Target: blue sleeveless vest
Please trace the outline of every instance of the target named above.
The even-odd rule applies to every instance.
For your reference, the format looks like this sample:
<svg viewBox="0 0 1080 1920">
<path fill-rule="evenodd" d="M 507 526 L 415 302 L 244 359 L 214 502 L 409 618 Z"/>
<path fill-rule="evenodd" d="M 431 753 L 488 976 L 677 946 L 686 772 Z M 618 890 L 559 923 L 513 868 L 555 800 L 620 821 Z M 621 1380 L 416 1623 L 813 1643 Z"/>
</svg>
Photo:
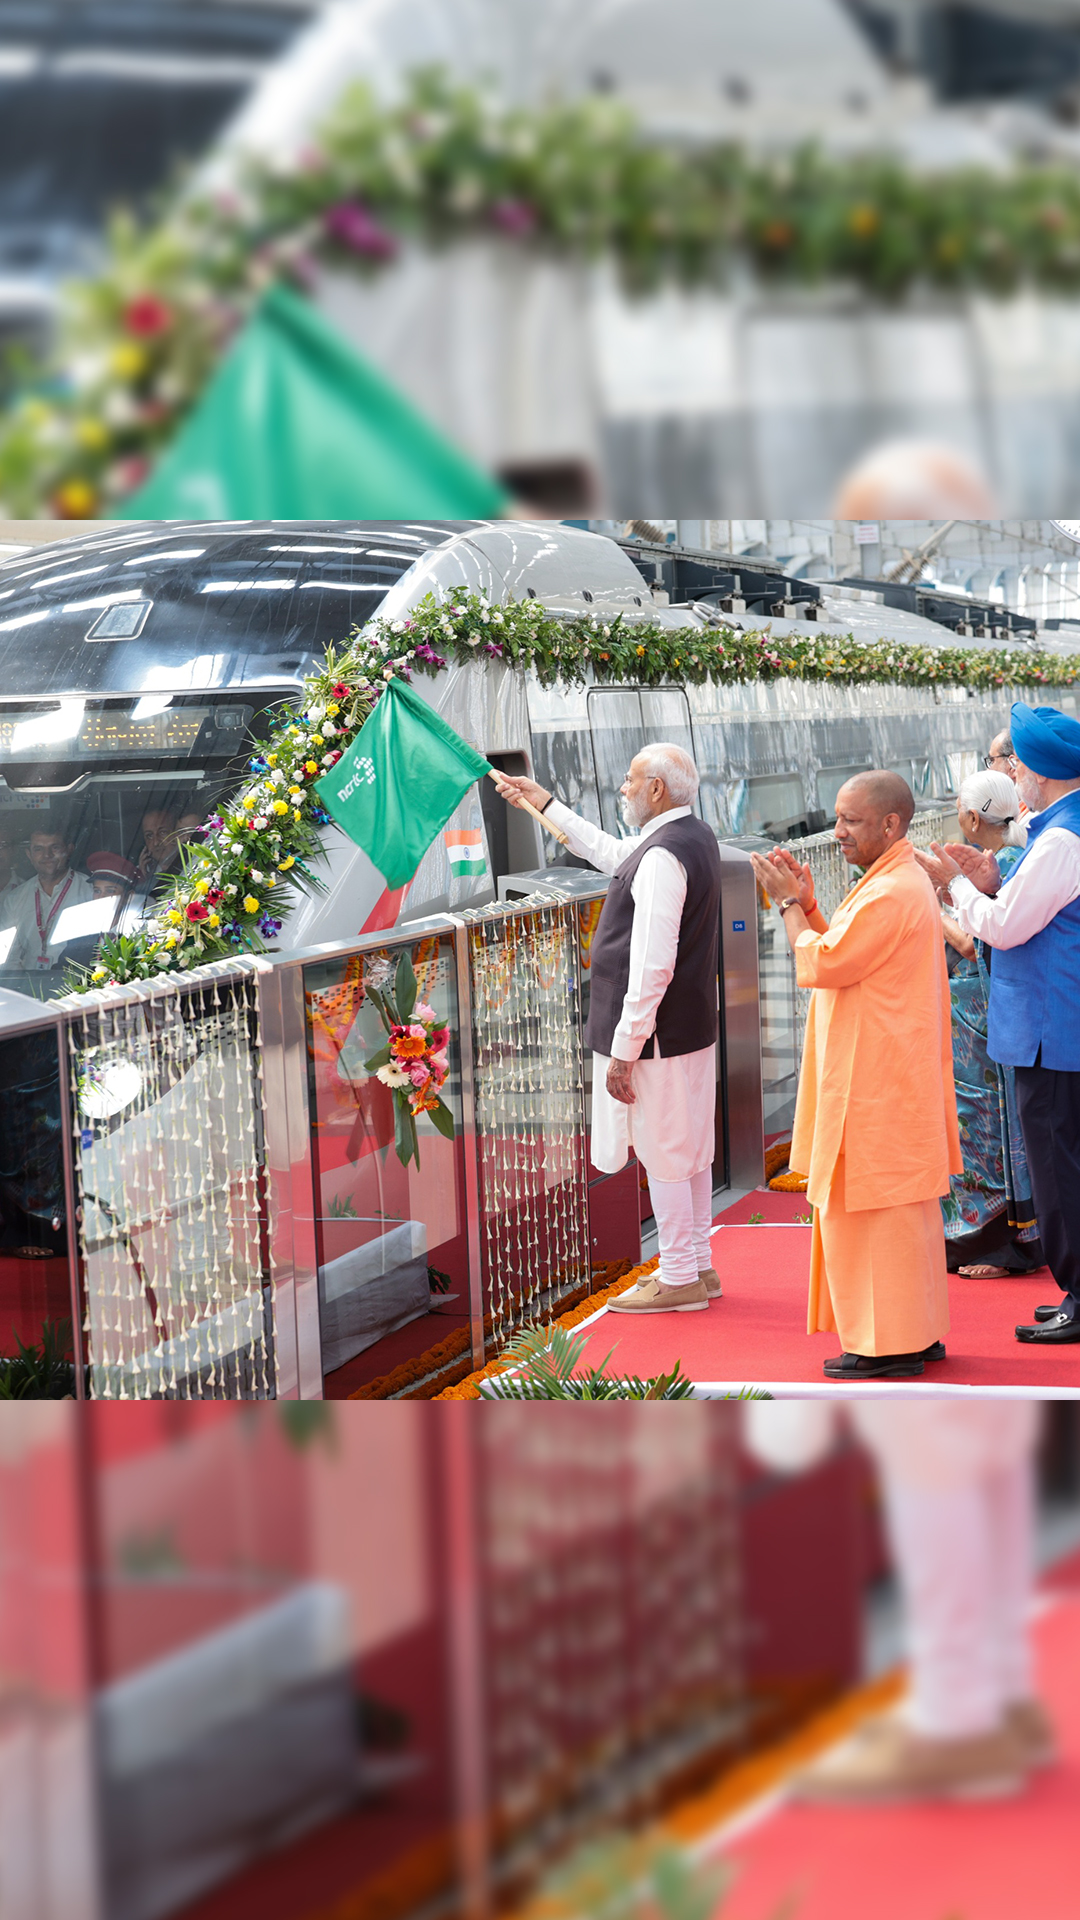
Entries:
<svg viewBox="0 0 1080 1920">
<path fill-rule="evenodd" d="M 993 950 L 988 1023 L 988 1052 L 1001 1065 L 1032 1066 L 1041 1055 L 1041 1065 L 1054 1070 L 1080 1072 L 1080 901 L 1076 899 L 1055 916 L 1044 929 L 1020 946 Z M 1026 850 L 1014 866 L 1003 886 L 1011 886 L 1037 836 L 1048 827 L 1063 827 L 1080 837 L 1080 792 L 1070 792 L 1030 824 Z"/>
</svg>

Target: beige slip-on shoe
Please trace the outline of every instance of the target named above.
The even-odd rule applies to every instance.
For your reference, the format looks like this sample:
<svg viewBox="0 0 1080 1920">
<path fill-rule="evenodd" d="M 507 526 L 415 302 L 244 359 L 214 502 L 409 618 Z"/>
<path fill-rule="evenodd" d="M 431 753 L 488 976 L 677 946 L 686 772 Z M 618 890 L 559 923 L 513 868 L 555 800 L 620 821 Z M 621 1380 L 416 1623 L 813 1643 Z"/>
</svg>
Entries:
<svg viewBox="0 0 1080 1920">
<path fill-rule="evenodd" d="M 658 1281 L 655 1275 L 651 1275 L 608 1304 L 608 1312 L 636 1313 L 655 1313 L 706 1310 L 709 1304 L 709 1297 L 703 1280 L 699 1277 L 696 1281 L 678 1286 L 671 1286 Z"/>
<path fill-rule="evenodd" d="M 1019 1740 L 1005 1728 L 966 1738 L 930 1739 L 898 1724 L 890 1728 L 878 1723 L 869 1738 L 858 1736 L 792 1780 L 792 1796 L 807 1801 L 843 1804 L 867 1804 L 926 1799 L 957 1800 L 1006 1797 L 1023 1788 L 1029 1763 Z"/>
<path fill-rule="evenodd" d="M 1057 1739 L 1053 1724 L 1042 1702 L 1037 1697 L 1013 1703 L 1007 1708 L 1004 1718 L 1004 1727 L 1017 1741 L 1025 1757 L 1027 1765 L 1033 1768 L 1042 1768 L 1055 1764 L 1059 1756 Z"/>
<path fill-rule="evenodd" d="M 698 1279 L 703 1281 L 710 1299 L 722 1297 L 722 1285 L 719 1275 L 712 1266 L 707 1269 L 699 1270 Z"/>
</svg>

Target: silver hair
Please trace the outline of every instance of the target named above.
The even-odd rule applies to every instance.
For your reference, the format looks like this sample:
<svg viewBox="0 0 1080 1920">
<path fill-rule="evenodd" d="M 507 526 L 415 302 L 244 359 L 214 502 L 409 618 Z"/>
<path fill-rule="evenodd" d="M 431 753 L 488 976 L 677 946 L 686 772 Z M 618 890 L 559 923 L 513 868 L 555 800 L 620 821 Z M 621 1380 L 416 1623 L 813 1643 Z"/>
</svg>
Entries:
<svg viewBox="0 0 1080 1920">
<path fill-rule="evenodd" d="M 650 743 L 635 757 L 643 763 L 647 778 L 662 778 L 672 800 L 678 805 L 692 805 L 697 795 L 699 786 L 699 773 L 694 761 L 684 749 L 673 743 Z"/>
<path fill-rule="evenodd" d="M 1014 844 L 1023 839 L 1016 826 L 1021 802 L 1014 781 L 1004 774 L 986 770 L 969 775 L 961 784 L 958 793 L 958 802 L 963 809 L 974 812 L 991 825 L 1008 827 L 1007 839 Z"/>
</svg>

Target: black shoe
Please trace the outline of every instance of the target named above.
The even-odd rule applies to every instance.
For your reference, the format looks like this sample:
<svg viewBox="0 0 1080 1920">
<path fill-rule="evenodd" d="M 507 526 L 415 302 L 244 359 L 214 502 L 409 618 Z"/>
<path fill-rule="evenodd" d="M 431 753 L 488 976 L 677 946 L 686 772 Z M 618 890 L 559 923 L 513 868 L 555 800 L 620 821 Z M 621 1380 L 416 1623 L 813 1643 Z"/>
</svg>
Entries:
<svg viewBox="0 0 1080 1920">
<path fill-rule="evenodd" d="M 1033 1318 L 1036 1323 L 1048 1322 L 1056 1318 L 1063 1311 L 1063 1301 L 1058 1303 L 1037 1305 L 1034 1311 Z"/>
<path fill-rule="evenodd" d="M 1080 1343 L 1080 1317 L 1075 1317 L 1058 1309 L 1053 1318 L 1034 1325 L 1018 1325 L 1015 1330 L 1017 1340 L 1025 1343 L 1048 1344 L 1065 1344 Z"/>
<path fill-rule="evenodd" d="M 923 1350 L 919 1356 L 924 1362 L 944 1362 L 947 1356 L 944 1342 L 939 1339 Z"/>
<path fill-rule="evenodd" d="M 873 1356 L 862 1356 L 845 1352 L 825 1362 L 823 1369 L 826 1378 L 844 1381 L 857 1381 L 861 1379 L 881 1379 L 918 1377 L 924 1372 L 924 1355 L 919 1353 Z"/>
</svg>

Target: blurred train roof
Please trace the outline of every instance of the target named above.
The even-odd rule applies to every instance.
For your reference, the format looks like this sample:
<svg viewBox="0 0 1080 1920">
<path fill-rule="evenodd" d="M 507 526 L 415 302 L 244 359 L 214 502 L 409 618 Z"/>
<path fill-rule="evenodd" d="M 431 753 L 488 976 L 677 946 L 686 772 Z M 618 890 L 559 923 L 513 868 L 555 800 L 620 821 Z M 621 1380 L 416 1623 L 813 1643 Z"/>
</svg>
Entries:
<svg viewBox="0 0 1080 1920">
<path fill-rule="evenodd" d="M 117 204 L 142 204 L 167 182 L 177 164 L 197 158 L 238 108 L 252 86 L 309 20 L 317 0 L 0 0 L 0 303 L 31 304 L 32 281 L 48 283 L 88 262 L 105 216 Z"/>
</svg>

